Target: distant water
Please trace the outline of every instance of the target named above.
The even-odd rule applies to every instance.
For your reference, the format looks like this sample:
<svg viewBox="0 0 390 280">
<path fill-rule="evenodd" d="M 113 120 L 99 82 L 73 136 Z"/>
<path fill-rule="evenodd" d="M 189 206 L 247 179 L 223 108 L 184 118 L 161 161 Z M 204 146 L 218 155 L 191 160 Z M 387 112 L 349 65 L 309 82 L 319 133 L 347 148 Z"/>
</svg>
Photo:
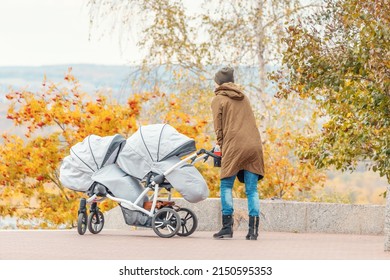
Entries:
<svg viewBox="0 0 390 280">
<path fill-rule="evenodd" d="M 113 94 L 118 99 L 122 97 L 125 101 L 127 99 L 126 88 L 128 89 L 128 78 L 132 70 L 131 67 L 123 66 L 84 65 L 74 65 L 72 68 L 72 74 L 79 80 L 82 90 L 91 94 L 99 90 L 106 89 L 111 89 Z M 51 82 L 64 84 L 64 79 L 69 67 L 66 65 L 56 65 L 52 66 L 26 67 L 0 67 L 0 102 L 5 102 L 5 94 L 9 89 L 11 87 L 16 90 L 26 88 L 29 90 L 38 92 L 41 90 L 44 77 L 46 74 L 46 80 Z"/>
<path fill-rule="evenodd" d="M 4 217 L 0 217 L 0 229 L 17 229 L 16 220 L 15 218 Z"/>
<path fill-rule="evenodd" d="M 120 102 L 125 102 L 132 93 L 138 93 L 144 91 L 152 91 L 157 84 L 162 92 L 175 92 L 178 90 L 173 82 L 175 73 L 179 71 L 179 66 L 172 66 L 168 68 L 165 66 L 158 66 L 154 68 L 147 74 L 139 71 L 139 66 L 111 65 L 76 64 L 74 65 L 29 66 L 0 67 L 0 102 L 4 103 L 5 99 L 5 94 L 11 87 L 16 90 L 24 88 L 37 92 L 41 91 L 43 78 L 46 74 L 46 80 L 51 82 L 64 84 L 64 78 L 70 66 L 71 66 L 73 75 L 79 80 L 82 90 L 91 94 L 99 90 L 106 89 L 110 89 L 113 96 Z M 242 85 L 257 84 L 258 80 L 257 71 L 257 67 L 245 66 L 235 67 L 235 73 L 237 82 Z M 204 82 L 204 88 L 212 88 L 214 84 L 213 79 L 215 71 L 221 67 L 217 65 L 207 67 L 207 73 Z M 192 87 L 191 83 L 195 83 L 199 84 L 199 79 L 198 75 L 190 72 L 191 78 L 187 78 L 181 81 L 181 87 Z"/>
</svg>

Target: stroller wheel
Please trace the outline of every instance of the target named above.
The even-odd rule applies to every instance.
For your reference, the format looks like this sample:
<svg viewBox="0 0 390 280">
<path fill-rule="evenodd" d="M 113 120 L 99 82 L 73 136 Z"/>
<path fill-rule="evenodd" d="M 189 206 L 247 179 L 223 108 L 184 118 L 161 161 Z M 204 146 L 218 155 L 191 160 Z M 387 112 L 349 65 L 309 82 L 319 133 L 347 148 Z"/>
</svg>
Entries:
<svg viewBox="0 0 390 280">
<path fill-rule="evenodd" d="M 173 236 L 179 231 L 180 227 L 180 223 L 176 221 L 180 221 L 180 217 L 178 213 L 174 210 L 170 208 L 162 208 L 156 212 L 152 219 L 152 228 L 157 235 L 163 238 L 169 238 Z"/>
<path fill-rule="evenodd" d="M 177 212 L 179 215 L 181 219 L 181 223 L 180 228 L 177 234 L 177 235 L 185 237 L 191 235 L 196 229 L 198 225 L 198 221 L 197 217 L 194 212 L 189 209 L 185 208 L 180 208 Z"/>
<path fill-rule="evenodd" d="M 104 217 L 103 213 L 98 210 L 94 212 L 91 212 L 88 217 L 88 228 L 90 232 L 94 234 L 98 234 L 103 229 L 104 225 Z"/>
<path fill-rule="evenodd" d="M 77 228 L 78 232 L 80 235 L 84 235 L 86 231 L 87 227 L 87 217 L 86 213 L 80 213 L 78 216 Z"/>
</svg>

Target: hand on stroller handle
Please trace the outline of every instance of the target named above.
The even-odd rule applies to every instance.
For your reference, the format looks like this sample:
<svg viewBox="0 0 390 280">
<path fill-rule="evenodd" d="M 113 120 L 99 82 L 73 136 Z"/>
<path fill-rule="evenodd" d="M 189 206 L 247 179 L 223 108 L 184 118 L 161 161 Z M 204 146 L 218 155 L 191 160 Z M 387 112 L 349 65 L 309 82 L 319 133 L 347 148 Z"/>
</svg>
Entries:
<svg viewBox="0 0 390 280">
<path fill-rule="evenodd" d="M 209 155 L 210 156 L 216 159 L 221 159 L 221 157 L 214 154 L 214 147 L 212 150 L 208 151 L 205 149 L 200 149 L 197 153 L 197 155 L 204 154 L 208 155 L 207 156 L 207 159 Z"/>
</svg>

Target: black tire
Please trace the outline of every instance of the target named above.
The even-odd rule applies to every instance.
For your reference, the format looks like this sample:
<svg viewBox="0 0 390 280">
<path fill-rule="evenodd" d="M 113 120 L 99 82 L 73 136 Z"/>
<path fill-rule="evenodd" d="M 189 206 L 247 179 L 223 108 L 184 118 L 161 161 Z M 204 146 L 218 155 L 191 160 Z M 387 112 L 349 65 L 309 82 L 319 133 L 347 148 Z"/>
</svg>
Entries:
<svg viewBox="0 0 390 280">
<path fill-rule="evenodd" d="M 194 212 L 187 208 L 181 208 L 176 212 L 179 214 L 181 222 L 179 231 L 178 231 L 177 235 L 180 236 L 185 237 L 191 235 L 196 229 L 198 225 L 198 220 L 196 215 Z"/>
<path fill-rule="evenodd" d="M 96 234 L 100 233 L 104 226 L 104 217 L 103 213 L 98 210 L 95 212 L 91 212 L 88 217 L 88 228 L 91 233 Z"/>
<path fill-rule="evenodd" d="M 87 217 L 86 213 L 80 213 L 78 216 L 77 226 L 77 230 L 80 235 L 84 235 L 86 231 L 87 227 Z"/>
<path fill-rule="evenodd" d="M 177 234 L 180 228 L 180 223 L 177 222 L 180 221 L 180 217 L 178 213 L 174 210 L 166 207 L 161 209 L 156 212 L 152 219 L 152 228 L 156 234 L 160 237 L 164 238 L 168 238 L 172 237 Z"/>
</svg>

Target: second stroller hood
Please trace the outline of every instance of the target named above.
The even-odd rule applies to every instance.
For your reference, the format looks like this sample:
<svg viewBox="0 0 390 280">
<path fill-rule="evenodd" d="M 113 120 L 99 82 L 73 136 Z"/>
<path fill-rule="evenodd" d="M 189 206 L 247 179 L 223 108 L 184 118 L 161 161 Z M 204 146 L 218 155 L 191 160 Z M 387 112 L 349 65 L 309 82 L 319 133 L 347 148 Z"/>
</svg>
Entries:
<svg viewBox="0 0 390 280">
<path fill-rule="evenodd" d="M 154 124 L 140 127 L 131 137 L 127 139 L 126 144 L 119 155 L 116 163 L 128 174 L 139 179 L 143 179 L 153 168 L 157 162 L 161 162 L 175 156 L 180 157 L 196 151 L 195 142 L 194 140 L 180 133 L 174 128 L 167 124 Z"/>
<path fill-rule="evenodd" d="M 180 133 L 168 124 L 155 124 L 141 127 L 137 132 L 127 139 L 126 144 L 119 155 L 116 163 L 128 174 L 139 179 L 143 179 L 149 172 L 160 174 L 166 171 L 180 161 L 180 157 L 184 156 L 196 151 L 195 142 L 194 140 Z M 194 203 L 201 201 L 207 198 L 209 194 L 207 185 L 203 177 L 193 165 L 183 164 L 172 171 L 166 178 L 173 187 L 182 195 L 185 200 Z"/>
</svg>

